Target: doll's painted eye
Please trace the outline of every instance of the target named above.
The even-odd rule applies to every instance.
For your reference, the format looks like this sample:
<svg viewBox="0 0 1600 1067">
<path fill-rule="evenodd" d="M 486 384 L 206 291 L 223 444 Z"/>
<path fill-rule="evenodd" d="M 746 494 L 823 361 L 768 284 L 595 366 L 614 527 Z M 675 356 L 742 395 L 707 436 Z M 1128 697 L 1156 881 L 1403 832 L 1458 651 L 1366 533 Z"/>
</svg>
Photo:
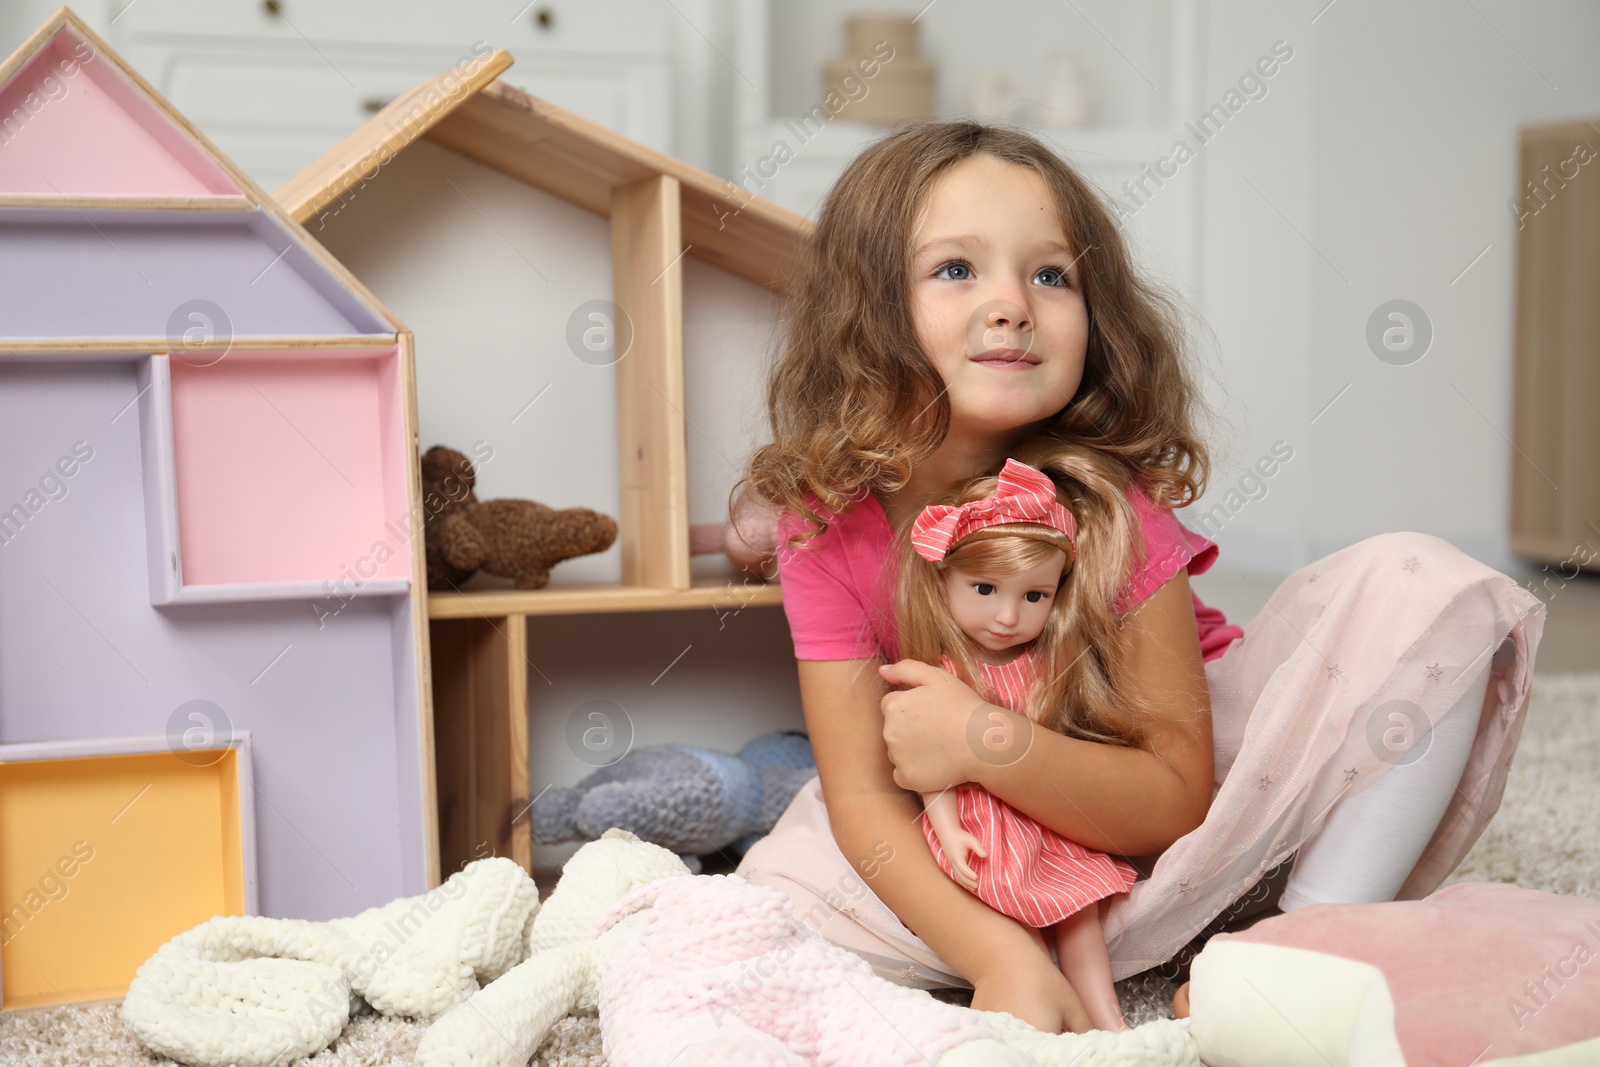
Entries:
<svg viewBox="0 0 1600 1067">
<path fill-rule="evenodd" d="M 1025 595 L 1029 600 L 1030 603 L 1037 603 L 1044 598 L 1045 594 L 1037 590 L 1030 590 Z"/>
<path fill-rule="evenodd" d="M 990 594 L 995 588 L 991 583 L 976 583 L 975 588 L 979 594 L 985 596 Z"/>
</svg>

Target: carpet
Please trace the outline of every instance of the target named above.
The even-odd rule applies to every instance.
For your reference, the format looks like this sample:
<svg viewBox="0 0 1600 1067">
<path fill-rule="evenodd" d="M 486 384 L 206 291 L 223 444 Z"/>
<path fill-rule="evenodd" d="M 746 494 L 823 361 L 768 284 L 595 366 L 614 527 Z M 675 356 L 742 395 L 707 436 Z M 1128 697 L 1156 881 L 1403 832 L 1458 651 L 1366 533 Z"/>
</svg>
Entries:
<svg viewBox="0 0 1600 1067">
<path fill-rule="evenodd" d="M 1546 891 L 1600 900 L 1600 830 L 1591 817 L 1600 800 L 1600 673 L 1535 676 L 1522 738 L 1508 775 L 1501 807 L 1468 856 L 1444 882 L 1499 881 Z M 162 1067 L 174 1062 L 148 1053 L 121 1027 L 118 1001 L 11 1013 L 0 1016 L 0 1067 L 81 1067 Z M 406 1020 L 371 1015 L 355 1018 L 333 1045 L 316 1056 L 296 1061 L 294 1067 L 408 1067 L 427 1026 Z M 532 1067 L 604 1067 L 596 1013 L 575 1013 L 556 1025 L 531 1062 Z M 1169 1016 L 1174 984 L 1147 974 L 1126 979 L 1117 986 L 1129 1025 Z M 934 994 L 957 1003 L 966 1003 L 970 992 L 951 990 Z"/>
</svg>

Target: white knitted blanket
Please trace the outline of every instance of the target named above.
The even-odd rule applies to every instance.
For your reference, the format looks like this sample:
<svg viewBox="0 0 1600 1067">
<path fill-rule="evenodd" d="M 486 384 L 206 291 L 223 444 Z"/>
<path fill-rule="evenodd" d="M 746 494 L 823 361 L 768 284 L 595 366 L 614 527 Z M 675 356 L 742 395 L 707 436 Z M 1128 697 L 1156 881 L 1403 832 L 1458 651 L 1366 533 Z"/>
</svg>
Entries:
<svg viewBox="0 0 1600 1067">
<path fill-rule="evenodd" d="M 665 981 L 662 996 L 633 997 L 629 1017 L 612 1020 L 636 1033 L 671 1032 L 691 1015 L 681 996 L 683 956 L 671 943 L 687 934 L 683 920 L 649 923 L 654 896 L 645 887 L 690 875 L 677 855 L 615 828 L 568 860 L 557 888 L 541 906 L 533 880 L 509 858 L 478 860 L 430 892 L 327 923 L 237 916 L 216 918 L 172 939 L 140 967 L 123 1002 L 122 1018 L 133 1035 L 152 1051 L 197 1067 L 274 1067 L 319 1052 L 333 1042 L 353 1014 L 369 1011 L 434 1021 L 415 1053 L 418 1067 L 525 1067 L 555 1022 L 575 1009 L 600 1007 L 603 1033 L 609 1022 L 601 994 L 606 965 L 615 958 L 629 968 L 625 985 Z M 1044 1035 L 1009 1015 L 952 1008 L 977 1020 L 964 1026 L 976 1039 L 950 1047 L 934 1061 L 941 1067 L 987 1064 L 1020 1067 L 1199 1067 L 1196 1047 L 1185 1029 L 1166 1019 L 1122 1033 Z M 773 1035 L 752 1031 L 735 1040 L 717 1040 L 695 1062 L 810 1064 L 814 1059 L 772 1044 Z M 639 1042 L 637 1052 L 607 1039 L 612 1067 L 655 1065 L 661 1042 Z M 815 945 L 807 951 L 845 954 L 834 966 L 853 967 L 856 985 L 890 984 L 862 970 L 859 959 L 836 947 Z M 742 928 L 724 930 L 703 907 L 690 924 L 708 925 L 707 943 L 745 938 Z M 726 914 L 727 924 L 751 921 L 748 904 L 744 915 Z M 774 958 L 791 950 L 774 942 Z"/>
<path fill-rule="evenodd" d="M 433 1020 L 460 1004 L 526 957 L 530 928 L 538 907 L 537 888 L 524 870 L 508 858 L 477 860 L 430 892 L 364 911 L 354 917 L 321 922 L 253 917 L 216 917 L 170 940 L 139 968 L 122 1005 L 125 1026 L 150 1050 L 188 1064 L 267 1067 L 319 1052 L 338 1036 L 352 1014 L 371 1011 Z"/>
</svg>

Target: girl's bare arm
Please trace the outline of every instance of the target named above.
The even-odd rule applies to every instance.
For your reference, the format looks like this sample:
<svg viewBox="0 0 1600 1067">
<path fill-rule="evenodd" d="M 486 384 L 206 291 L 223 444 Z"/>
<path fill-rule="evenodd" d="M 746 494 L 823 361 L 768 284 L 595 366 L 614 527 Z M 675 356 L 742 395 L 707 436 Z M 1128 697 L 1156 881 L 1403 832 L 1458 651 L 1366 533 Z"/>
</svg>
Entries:
<svg viewBox="0 0 1600 1067">
<path fill-rule="evenodd" d="M 1027 929 L 957 885 L 937 865 L 920 828 L 921 808 L 918 795 L 896 786 L 882 731 L 881 699 L 888 689 L 876 672 L 882 658 L 845 661 L 798 661 L 800 688 L 809 734 L 832 830 L 840 849 L 855 871 L 903 923 L 975 986 L 983 976 L 995 974 L 1039 951 Z M 1078 1022 L 1087 1025 L 1087 1016 L 1077 1004 Z"/>
<path fill-rule="evenodd" d="M 1130 673 L 1165 716 L 1152 732 L 1148 750 L 1078 740 L 1032 725 L 1027 718 L 994 708 L 1014 718 L 1015 752 L 992 753 L 974 762 L 974 781 L 1025 814 L 1084 846 L 1123 856 L 1154 856 L 1202 823 L 1212 798 L 1214 763 L 1210 701 L 1186 571 L 1180 571 L 1124 619 L 1132 635 Z"/>
</svg>

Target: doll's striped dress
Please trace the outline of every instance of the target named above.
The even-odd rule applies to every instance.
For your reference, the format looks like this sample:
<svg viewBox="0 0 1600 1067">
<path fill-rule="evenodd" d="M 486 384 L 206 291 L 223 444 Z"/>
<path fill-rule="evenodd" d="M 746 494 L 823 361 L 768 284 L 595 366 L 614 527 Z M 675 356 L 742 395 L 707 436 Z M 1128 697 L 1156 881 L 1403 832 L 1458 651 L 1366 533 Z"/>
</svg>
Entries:
<svg viewBox="0 0 1600 1067">
<path fill-rule="evenodd" d="M 1075 843 L 1010 806 L 979 785 L 968 782 L 955 787 L 961 826 L 978 838 L 988 856 L 968 855 L 968 865 L 977 877 L 976 895 L 993 908 L 1036 929 L 1047 927 L 1101 899 L 1126 891 L 1137 879 L 1137 871 L 1125 861 Z M 1022 654 L 1006 665 L 978 664 L 993 694 L 990 701 L 1027 716 L 1024 699 L 1036 665 L 1035 646 L 1030 645 Z M 948 876 L 952 869 L 927 814 L 922 815 L 923 830 L 937 862 Z M 952 662 L 945 656 L 943 666 L 950 671 Z"/>
</svg>

